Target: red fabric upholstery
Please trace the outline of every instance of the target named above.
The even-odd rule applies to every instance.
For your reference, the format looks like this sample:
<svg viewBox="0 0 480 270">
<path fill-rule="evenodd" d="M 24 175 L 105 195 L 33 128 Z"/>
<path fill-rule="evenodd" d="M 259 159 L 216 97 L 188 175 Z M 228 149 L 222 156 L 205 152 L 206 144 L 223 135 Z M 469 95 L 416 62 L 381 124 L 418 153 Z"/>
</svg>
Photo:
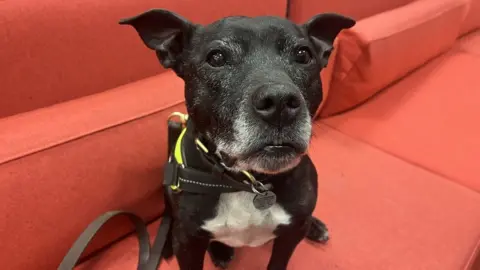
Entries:
<svg viewBox="0 0 480 270">
<path fill-rule="evenodd" d="M 474 250 L 474 252 L 468 261 L 466 266 L 465 269 L 478 270 L 480 270 L 480 238 Z"/>
<path fill-rule="evenodd" d="M 408 5 L 361 20 L 355 27 L 342 33 L 338 38 L 336 58 L 332 58 L 333 66 L 332 77 L 329 82 L 329 97 L 320 113 L 324 117 L 344 111 L 360 104 L 388 85 L 404 76 L 427 61 L 435 57 L 449 49 L 457 37 L 468 7 L 468 0 L 418 0 Z"/>
<path fill-rule="evenodd" d="M 298 23 L 303 23 L 311 17 L 319 13 L 328 12 L 334 12 L 349 16 L 357 20 L 360 20 L 388 10 L 396 8 L 416 0 L 363 0 L 365 1 L 349 0 L 323 1 L 311 0 L 290 0 L 290 6 L 289 17 L 294 21 Z"/>
<path fill-rule="evenodd" d="M 477 55 L 471 55 L 461 52 L 453 52 L 445 56 L 437 59 L 420 70 L 388 89 L 366 104 L 352 111 L 336 117 L 326 119 L 325 123 L 347 134 L 371 144 L 408 161 L 445 176 L 480 192 L 480 171 L 478 167 L 480 154 L 480 127 L 477 122 L 480 114 L 480 82 L 479 78 L 480 60 Z"/>
<path fill-rule="evenodd" d="M 91 221 L 104 212 L 117 209 L 126 209 L 136 212 L 147 220 L 158 217 L 163 210 L 162 196 L 159 190 L 162 179 L 162 165 L 166 157 L 166 120 L 171 111 L 184 111 L 183 100 L 183 82 L 169 71 L 152 78 L 105 92 L 48 108 L 4 119 L 0 123 L 0 199 L 0 213 L 3 218 L 0 224 L 0 239 L 9 246 L 0 252 L 0 260 L 4 269 L 55 269 L 73 242 Z M 87 254 L 126 233 L 132 229 L 113 222 L 110 228 L 105 230 Z"/>
<path fill-rule="evenodd" d="M 183 81 L 176 76 L 171 70 L 159 75 L 142 80 L 96 95 L 83 98 L 28 113 L 0 119 L 0 164 L 26 155 L 44 150 L 57 145 L 83 137 L 110 127 L 123 124 L 173 106 L 183 102 Z"/>
<path fill-rule="evenodd" d="M 35 1 L 29 0 L 18 0 L 14 1 L 2 1 L 0 5 L 0 89 L 0 118 L 107 90 L 114 87 L 159 73 L 161 70 L 154 53 L 146 49 L 133 29 L 117 25 L 120 18 L 132 16 L 152 8 L 167 8 L 179 13 L 197 23 L 207 23 L 225 16 L 237 14 L 250 15 L 263 15 L 267 14 L 285 16 L 286 10 L 286 0 L 239 1 L 235 0 L 221 0 L 209 1 L 208 5 L 196 0 L 181 1 L 173 0 L 160 1 L 154 0 L 143 0 L 137 1 L 127 0 L 107 1 L 85 0 L 72 0 L 68 1 L 50 0 Z"/>
<path fill-rule="evenodd" d="M 470 2 L 470 8 L 468 13 L 465 19 L 461 29 L 461 34 L 464 34 L 476 29 L 480 28 L 480 15 L 479 17 L 480 11 L 480 0 L 469 0 Z"/>
<path fill-rule="evenodd" d="M 459 50 L 460 51 L 475 55 L 480 56 L 480 30 L 479 30 L 465 36 L 460 39 L 456 44 L 455 49 Z"/>
<path fill-rule="evenodd" d="M 354 140 L 320 124 L 315 129 L 316 136 L 312 144 L 310 153 L 318 169 L 319 177 L 319 199 L 315 215 L 323 219 L 329 226 L 332 238 L 327 246 L 315 246 L 303 241 L 295 253 L 289 266 L 290 270 L 326 269 L 364 270 L 379 269 L 402 270 L 442 270 L 463 269 L 472 254 L 480 235 L 480 195 L 446 179 L 414 166 L 367 145 Z M 105 253 L 83 264 L 79 269 L 105 269 L 116 270 L 135 269 L 138 253 L 136 238 L 131 237 L 113 247 Z M 239 250 L 230 269 L 265 269 L 270 253 L 271 245 Z M 162 262 L 161 270 L 178 269 L 177 263 L 173 261 L 169 263 Z M 208 257 L 205 269 L 214 269 Z M 149 226 L 153 234 L 157 228 L 158 222 Z"/>
</svg>

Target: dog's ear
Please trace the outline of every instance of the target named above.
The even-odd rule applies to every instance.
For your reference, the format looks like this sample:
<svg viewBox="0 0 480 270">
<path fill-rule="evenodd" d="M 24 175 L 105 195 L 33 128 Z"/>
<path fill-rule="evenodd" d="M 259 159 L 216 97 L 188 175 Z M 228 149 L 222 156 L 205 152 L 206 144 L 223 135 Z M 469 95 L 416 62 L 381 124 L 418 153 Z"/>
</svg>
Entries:
<svg viewBox="0 0 480 270">
<path fill-rule="evenodd" d="M 313 17 L 303 25 L 316 48 L 319 55 L 320 63 L 323 68 L 327 65 L 329 57 L 333 49 L 333 43 L 335 39 L 341 30 L 350 28 L 354 26 L 356 22 L 351 18 L 343 16 L 338 14 L 332 13 L 323 13 Z"/>
<path fill-rule="evenodd" d="M 134 27 L 145 44 L 149 48 L 156 51 L 158 57 L 162 65 L 166 68 L 175 68 L 178 58 L 191 35 L 195 27 L 196 26 L 184 18 L 170 11 L 161 9 L 152 9 L 136 16 L 129 18 L 122 19 L 119 23 L 123 25 L 130 25 Z"/>
</svg>

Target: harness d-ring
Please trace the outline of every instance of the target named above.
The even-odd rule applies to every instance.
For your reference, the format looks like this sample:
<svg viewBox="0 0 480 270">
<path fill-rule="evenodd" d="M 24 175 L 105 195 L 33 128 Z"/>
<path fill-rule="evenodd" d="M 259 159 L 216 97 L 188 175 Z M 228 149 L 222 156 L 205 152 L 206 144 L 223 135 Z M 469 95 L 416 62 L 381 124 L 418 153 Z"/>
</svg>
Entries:
<svg viewBox="0 0 480 270">
<path fill-rule="evenodd" d="M 181 124 L 182 122 L 182 125 L 185 125 L 188 119 L 188 114 L 184 114 L 180 112 L 174 112 L 169 115 L 168 120 L 170 120 L 176 117 L 179 118 Z"/>
</svg>

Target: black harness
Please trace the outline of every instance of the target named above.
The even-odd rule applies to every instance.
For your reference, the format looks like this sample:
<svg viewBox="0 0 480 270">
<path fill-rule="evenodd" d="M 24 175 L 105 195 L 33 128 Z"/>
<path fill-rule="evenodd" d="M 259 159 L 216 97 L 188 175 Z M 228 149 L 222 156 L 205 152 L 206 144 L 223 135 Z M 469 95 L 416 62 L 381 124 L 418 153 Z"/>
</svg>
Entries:
<svg viewBox="0 0 480 270">
<path fill-rule="evenodd" d="M 217 155 L 211 152 L 199 139 L 195 137 L 193 123 L 188 120 L 188 116 L 180 113 L 173 113 L 168 121 L 168 147 L 169 159 L 165 166 L 163 186 L 165 201 L 165 210 L 153 246 L 150 246 L 149 236 L 146 225 L 140 217 L 130 212 L 124 211 L 110 211 L 102 215 L 92 222 L 74 243 L 58 267 L 59 270 L 72 270 L 77 265 L 83 252 L 93 238 L 104 225 L 113 218 L 119 216 L 127 216 L 134 226 L 139 243 L 139 249 L 138 270 L 157 270 L 160 263 L 165 245 L 167 241 L 172 223 L 172 200 L 175 193 L 184 192 L 206 194 L 215 194 L 244 191 L 256 194 L 253 201 L 254 206 L 259 209 L 267 209 L 276 203 L 276 197 L 267 184 L 257 181 L 255 176 L 246 171 L 238 172 L 231 172 Z M 173 117 L 179 117 L 181 121 L 174 121 Z"/>
</svg>

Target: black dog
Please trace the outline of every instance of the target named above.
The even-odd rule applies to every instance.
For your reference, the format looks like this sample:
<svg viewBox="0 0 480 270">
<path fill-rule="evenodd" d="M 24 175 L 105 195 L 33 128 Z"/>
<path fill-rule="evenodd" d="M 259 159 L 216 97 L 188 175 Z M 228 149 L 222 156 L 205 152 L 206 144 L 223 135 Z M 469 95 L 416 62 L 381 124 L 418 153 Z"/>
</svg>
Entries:
<svg viewBox="0 0 480 270">
<path fill-rule="evenodd" d="M 155 9 L 120 22 L 134 27 L 147 47 L 155 51 L 161 64 L 166 68 L 172 68 L 185 82 L 185 92 L 187 111 L 195 130 L 188 130 L 190 141 L 199 137 L 230 172 L 248 171 L 263 184 L 268 184 L 276 196 L 276 202 L 265 210 L 254 205 L 255 193 L 244 191 L 214 194 L 178 193 L 173 199 L 174 221 L 171 243 L 174 251 L 166 251 L 166 257 L 175 252 L 181 270 L 203 269 L 204 256 L 207 249 L 216 265 L 225 268 L 234 255 L 233 247 L 261 245 L 274 239 L 273 252 L 267 269 L 286 269 L 289 260 L 299 242 L 305 237 L 318 242 L 328 241 L 328 233 L 324 223 L 311 216 L 317 201 L 317 174 L 313 163 L 306 154 L 311 136 L 312 118 L 322 100 L 322 90 L 320 72 L 326 65 L 336 37 L 341 30 L 352 27 L 356 21 L 336 14 L 319 14 L 303 25 L 297 25 L 285 19 L 276 17 L 228 17 L 206 26 L 196 25 L 170 11 Z M 203 179 L 193 179 L 199 182 Z"/>
</svg>

